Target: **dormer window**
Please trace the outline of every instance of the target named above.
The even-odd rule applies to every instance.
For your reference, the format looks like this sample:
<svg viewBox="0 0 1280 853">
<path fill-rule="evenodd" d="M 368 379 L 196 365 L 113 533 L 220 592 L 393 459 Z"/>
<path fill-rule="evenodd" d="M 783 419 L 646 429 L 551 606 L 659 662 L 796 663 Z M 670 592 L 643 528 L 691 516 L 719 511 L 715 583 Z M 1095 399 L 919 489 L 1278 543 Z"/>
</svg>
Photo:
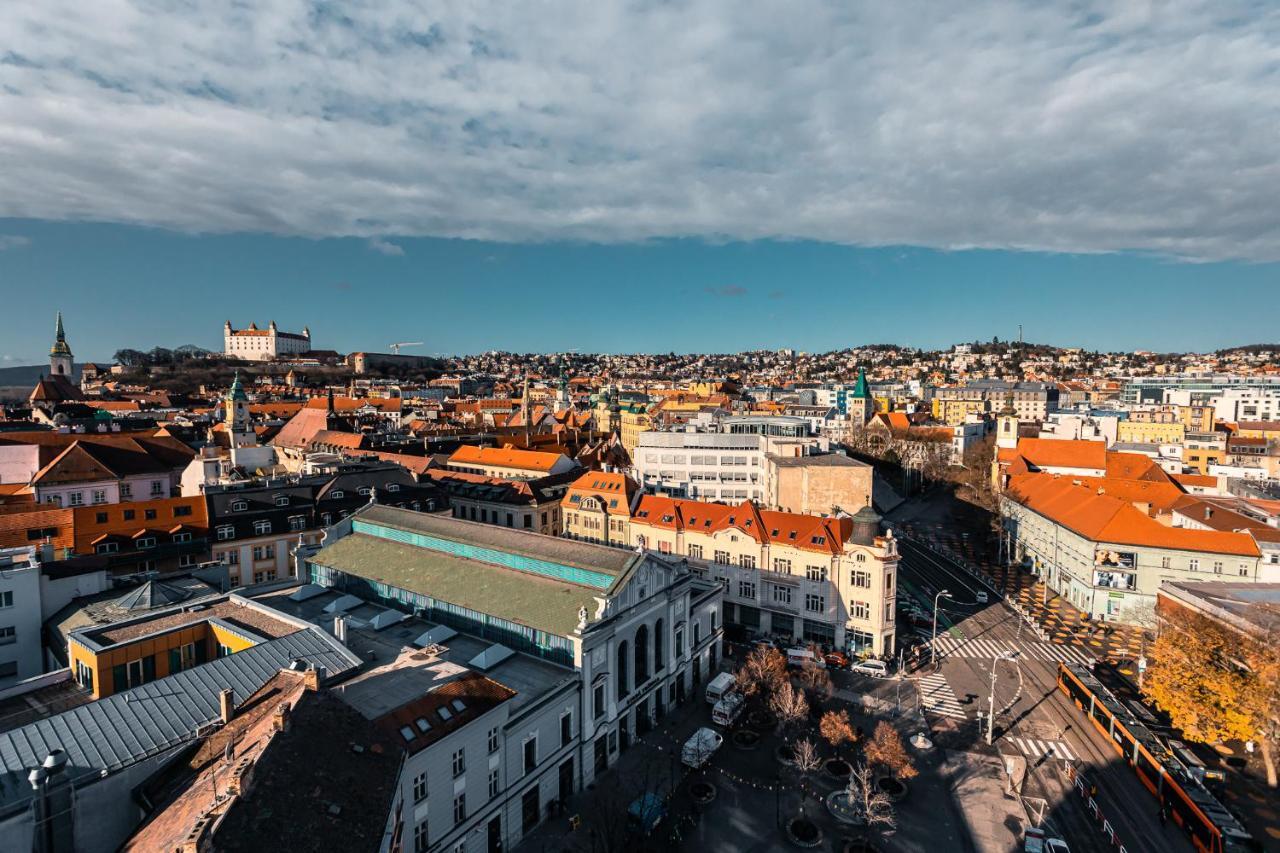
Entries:
<svg viewBox="0 0 1280 853">
<path fill-rule="evenodd" d="M 136 540 L 136 547 L 139 549 L 147 549 L 154 548 L 156 544 L 156 537 L 144 537 Z"/>
<path fill-rule="evenodd" d="M 290 499 L 288 495 L 276 495 L 274 498 L 274 502 L 276 506 L 283 507 L 290 505 Z"/>
<path fill-rule="evenodd" d="M 248 503 L 243 500 L 237 500 L 232 502 L 231 509 L 234 512 L 242 512 L 248 510 Z"/>
<path fill-rule="evenodd" d="M 825 544 L 825 536 L 814 536 L 811 540 L 812 544 L 819 545 Z"/>
<path fill-rule="evenodd" d="M 173 539 L 174 543 L 181 543 L 190 542 L 192 538 L 192 534 L 189 532 L 182 532 L 174 534 Z"/>
<path fill-rule="evenodd" d="M 330 499 L 340 499 L 344 497 L 344 492 L 341 490 L 335 490 L 330 493 Z"/>
<path fill-rule="evenodd" d="M 358 494 L 362 496 L 367 496 L 371 495 L 371 487 L 360 487 L 358 490 Z"/>
<path fill-rule="evenodd" d="M 386 486 L 386 491 L 390 493 L 400 492 L 400 485 L 395 483 L 391 483 Z"/>
<path fill-rule="evenodd" d="M 114 542 L 103 542 L 95 545 L 95 552 L 98 554 L 106 554 L 118 552 L 118 544 Z"/>
</svg>

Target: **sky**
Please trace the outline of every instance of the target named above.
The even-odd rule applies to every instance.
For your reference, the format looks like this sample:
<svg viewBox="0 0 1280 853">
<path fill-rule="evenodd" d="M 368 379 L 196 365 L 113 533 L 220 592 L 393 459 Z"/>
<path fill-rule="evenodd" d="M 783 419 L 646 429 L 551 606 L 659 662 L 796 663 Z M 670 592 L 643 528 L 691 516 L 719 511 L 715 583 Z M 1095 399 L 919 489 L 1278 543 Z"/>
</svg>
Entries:
<svg viewBox="0 0 1280 853">
<path fill-rule="evenodd" d="M 762 347 L 822 350 L 876 341 L 928 346 L 1014 335 L 1021 321 L 1030 340 L 1107 349 L 1204 349 L 1274 339 L 1280 236 L 1280 5 L 1242 2 L 1020 3 L 663 2 L 514 4 L 260 0 L 254 3 L 10 0 L 0 21 L 0 357 L 6 365 L 42 361 L 54 310 L 63 309 L 78 357 L 104 359 L 121 346 L 219 345 L 221 321 L 310 325 L 320 348 L 375 350 L 395 340 L 425 340 L 421 351 L 720 351 Z"/>
</svg>

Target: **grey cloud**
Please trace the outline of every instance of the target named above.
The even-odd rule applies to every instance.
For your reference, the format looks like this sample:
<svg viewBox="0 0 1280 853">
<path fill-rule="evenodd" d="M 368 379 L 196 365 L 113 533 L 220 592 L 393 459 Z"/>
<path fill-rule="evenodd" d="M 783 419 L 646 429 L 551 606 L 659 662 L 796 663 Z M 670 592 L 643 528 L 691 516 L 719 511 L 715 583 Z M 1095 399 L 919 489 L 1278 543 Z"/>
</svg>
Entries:
<svg viewBox="0 0 1280 853">
<path fill-rule="evenodd" d="M 101 4 L 46 0 L 9 4 L 0 37 L 22 55 L 0 49 L 0 216 L 126 222 L 192 231 L 362 237 L 375 249 L 385 235 L 622 242 L 681 236 L 707 240 L 806 239 L 852 244 L 1093 252 L 1136 250 L 1189 259 L 1280 260 L 1280 171 L 1273 142 L 1280 117 L 1280 7 L 1241 2 L 1023 4 L 990 0 L 958 5 L 805 3 L 805 10 L 760 0 L 713 0 L 691 4 L 563 3 L 557 11 L 488 1 L 425 7 L 400 0 L 344 7 L 341 16 L 288 0 L 262 0 L 250 15 L 234 4 L 183 4 L 181 16 L 138 2 Z"/>
</svg>

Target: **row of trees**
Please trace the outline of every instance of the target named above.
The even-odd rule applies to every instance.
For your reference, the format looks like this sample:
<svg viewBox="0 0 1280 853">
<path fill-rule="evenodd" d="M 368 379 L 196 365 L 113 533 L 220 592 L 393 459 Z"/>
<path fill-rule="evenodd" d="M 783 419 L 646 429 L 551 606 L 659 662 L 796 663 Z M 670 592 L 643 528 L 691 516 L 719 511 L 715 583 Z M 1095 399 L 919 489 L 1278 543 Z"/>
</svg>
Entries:
<svg viewBox="0 0 1280 853">
<path fill-rule="evenodd" d="M 1142 692 L 1170 716 L 1171 722 L 1189 737 L 1207 744 L 1235 740 L 1256 742 L 1263 758 L 1269 787 L 1277 787 L 1277 749 L 1280 745 L 1280 629 L 1274 628 L 1263 636 L 1243 636 L 1200 614 L 1180 609 L 1162 613 L 1161 629 L 1149 652 L 1153 659 L 1144 676 Z"/>
</svg>

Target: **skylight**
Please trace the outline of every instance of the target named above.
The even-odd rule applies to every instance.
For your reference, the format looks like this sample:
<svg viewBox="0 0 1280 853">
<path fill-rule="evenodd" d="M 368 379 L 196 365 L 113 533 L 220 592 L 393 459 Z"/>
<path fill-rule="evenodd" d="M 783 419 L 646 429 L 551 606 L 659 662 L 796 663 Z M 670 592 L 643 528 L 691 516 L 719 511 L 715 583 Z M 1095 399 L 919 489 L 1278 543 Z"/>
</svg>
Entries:
<svg viewBox="0 0 1280 853">
<path fill-rule="evenodd" d="M 403 738 L 407 741 L 413 741 L 416 736 L 412 728 L 408 726 L 404 726 L 400 728 L 400 732 Z"/>
<path fill-rule="evenodd" d="M 419 730 L 424 733 L 430 730 L 431 727 L 428 721 L 423 717 L 418 717 L 415 722 Z"/>
<path fill-rule="evenodd" d="M 466 710 L 466 706 L 461 699 L 453 699 L 450 704 L 456 712 L 461 713 Z"/>
<path fill-rule="evenodd" d="M 452 714 L 448 708 L 443 706 L 438 709 L 438 712 L 441 718 L 446 721 L 450 720 L 452 718 Z"/>
</svg>

